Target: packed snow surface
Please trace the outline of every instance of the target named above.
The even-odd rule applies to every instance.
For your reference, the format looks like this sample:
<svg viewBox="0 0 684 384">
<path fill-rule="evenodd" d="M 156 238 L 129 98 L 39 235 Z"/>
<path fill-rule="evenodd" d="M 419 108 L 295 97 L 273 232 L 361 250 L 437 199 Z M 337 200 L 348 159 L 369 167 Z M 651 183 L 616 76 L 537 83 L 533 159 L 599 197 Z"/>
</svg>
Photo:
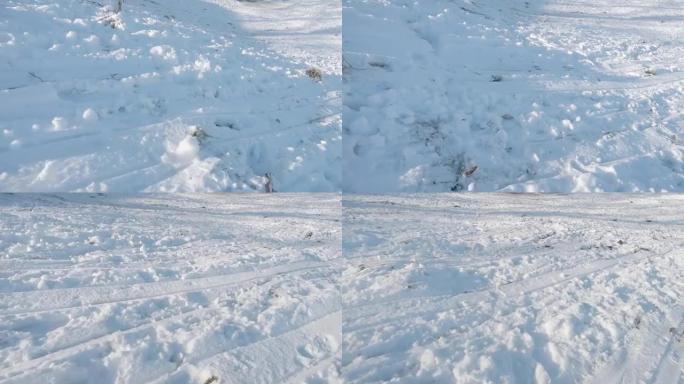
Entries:
<svg viewBox="0 0 684 384">
<path fill-rule="evenodd" d="M 340 203 L 338 195 L 267 195 L 256 201 L 249 195 L 149 195 L 134 197 L 81 194 L 73 195 L 0 195 L 0 383 L 269 383 L 334 381 L 341 341 L 341 320 L 339 291 L 331 261 L 340 257 Z"/>
<path fill-rule="evenodd" d="M 343 252 L 345 265 L 341 274 L 342 312 L 342 379 L 349 383 L 647 383 L 670 384 L 684 383 L 684 196 L 602 195 L 549 196 L 492 194 L 442 195 L 345 197 L 343 203 Z"/>
<path fill-rule="evenodd" d="M 341 4 L 325 0 L 307 0 L 246 2 L 234 0 L 125 0 L 122 13 L 114 13 L 114 0 L 92 1 L 7 0 L 0 3 L 0 191 L 170 192 L 263 190 L 270 172 L 276 191 L 337 191 L 341 189 Z M 309 68 L 321 76 L 307 76 Z"/>
<path fill-rule="evenodd" d="M 343 116 L 344 190 L 351 192 L 430 191 L 469 191 L 590 192 L 684 191 L 684 4 L 678 0 L 443 0 L 423 1 L 403 0 L 343 0 L 344 101 Z"/>
</svg>

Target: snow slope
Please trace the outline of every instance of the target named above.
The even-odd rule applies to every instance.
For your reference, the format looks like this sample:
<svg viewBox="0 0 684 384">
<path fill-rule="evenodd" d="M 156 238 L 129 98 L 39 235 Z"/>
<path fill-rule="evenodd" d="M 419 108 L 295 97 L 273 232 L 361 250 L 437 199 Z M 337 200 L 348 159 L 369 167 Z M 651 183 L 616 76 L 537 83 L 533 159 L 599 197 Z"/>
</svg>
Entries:
<svg viewBox="0 0 684 384">
<path fill-rule="evenodd" d="M 341 317 L 339 292 L 331 262 L 340 256 L 340 204 L 338 195 L 267 195 L 257 201 L 250 195 L 148 195 L 140 196 L 60 195 L 0 195 L 0 383 L 45 383 L 49 382 L 90 383 L 209 383 L 212 376 L 222 383 L 318 382 L 321 376 L 334 383 L 336 370 L 333 364 L 339 355 Z"/>
<path fill-rule="evenodd" d="M 343 244 L 344 266 L 340 282 L 343 307 L 341 377 L 348 383 L 649 383 L 672 384 L 684 381 L 684 197 L 664 195 L 573 195 L 444 194 L 436 195 L 380 196 L 346 196 L 343 201 Z"/>
<path fill-rule="evenodd" d="M 338 191 L 341 187 L 341 96 L 340 53 L 333 48 L 340 39 L 341 19 L 340 4 L 323 0 L 292 0 L 284 9 L 279 2 L 239 2 L 235 0 L 126 0 L 121 16 L 112 13 L 113 0 L 89 1 L 7 0 L 0 7 L 0 191 L 51 191 L 168 192 L 264 190 L 266 173 L 271 173 L 276 191 Z M 312 66 L 322 71 L 319 82 L 304 73 Z M 283 26 L 278 18 L 287 16 L 300 21 Z M 261 20 L 252 20 L 255 13 L 266 15 Z"/>
<path fill-rule="evenodd" d="M 245 30 L 250 32 L 251 36 L 264 42 L 275 51 L 283 55 L 310 66 L 322 69 L 327 73 L 341 75 L 342 42 L 341 37 L 341 2 L 337 0 L 259 1 L 212 0 L 213 2 L 226 5 L 236 14 L 236 18 Z"/>
<path fill-rule="evenodd" d="M 684 5 L 676 0 L 437 0 L 426 2 L 406 0 L 343 0 L 344 91 L 343 130 L 343 190 L 351 192 L 434 191 L 461 191 L 595 192 L 684 191 Z"/>
</svg>

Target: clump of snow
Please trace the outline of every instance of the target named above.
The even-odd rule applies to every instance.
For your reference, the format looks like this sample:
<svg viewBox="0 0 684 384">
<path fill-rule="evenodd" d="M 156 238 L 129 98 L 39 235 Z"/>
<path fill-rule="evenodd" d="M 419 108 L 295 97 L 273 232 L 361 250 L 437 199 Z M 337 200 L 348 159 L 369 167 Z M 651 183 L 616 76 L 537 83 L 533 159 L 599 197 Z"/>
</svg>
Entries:
<svg viewBox="0 0 684 384">
<path fill-rule="evenodd" d="M 88 108 L 83 111 L 82 116 L 83 120 L 88 121 L 94 121 L 98 120 L 98 115 L 96 111 L 91 108 Z"/>
<path fill-rule="evenodd" d="M 94 45 L 98 45 L 100 41 L 99 37 L 96 35 L 91 35 L 84 39 L 84 40 L 86 43 Z"/>
<path fill-rule="evenodd" d="M 182 168 L 187 166 L 194 161 L 198 159 L 198 155 L 200 149 L 198 140 L 194 137 L 190 135 L 187 135 L 178 142 L 167 141 L 166 147 L 167 151 L 162 156 L 162 161 L 175 167 L 176 168 Z"/>
<path fill-rule="evenodd" d="M 166 60 L 172 60 L 176 59 L 176 53 L 174 48 L 170 46 L 166 45 L 164 46 L 155 46 L 151 48 L 150 47 L 150 52 L 152 55 L 161 57 Z"/>
<path fill-rule="evenodd" d="M 53 118 L 51 122 L 53 132 L 54 131 L 63 131 L 68 129 L 68 122 L 66 118 L 59 116 Z"/>
<path fill-rule="evenodd" d="M 14 45 L 14 44 L 16 40 L 14 34 L 7 32 L 0 32 L 0 47 L 10 46 Z"/>
</svg>

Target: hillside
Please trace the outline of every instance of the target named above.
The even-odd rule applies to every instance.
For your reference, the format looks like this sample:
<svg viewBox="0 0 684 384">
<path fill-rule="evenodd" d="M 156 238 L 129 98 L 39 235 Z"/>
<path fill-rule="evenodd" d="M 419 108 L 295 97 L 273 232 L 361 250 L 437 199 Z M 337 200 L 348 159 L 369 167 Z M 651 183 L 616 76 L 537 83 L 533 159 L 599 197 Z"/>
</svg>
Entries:
<svg viewBox="0 0 684 384">
<path fill-rule="evenodd" d="M 611 0 L 438 0 L 427 2 L 345 0 L 343 9 L 344 93 L 344 190 L 348 192 L 445 191 L 590 192 L 684 191 L 684 40 L 684 6 L 676 0 L 628 0 L 617 3 Z"/>
<path fill-rule="evenodd" d="M 341 184 L 340 9 L 322 0 L 303 0 L 284 2 L 240 2 L 236 0 L 172 0 L 168 1 L 126 0 L 120 15 L 113 12 L 114 1 L 64 0 L 8 0 L 0 6 L 0 191 L 176 192 L 209 191 L 263 191 L 268 172 L 277 191 L 339 191 Z M 308 69 L 317 71 L 319 79 L 306 75 Z"/>
<path fill-rule="evenodd" d="M 342 379 L 348 383 L 589 383 L 596 384 L 641 383 L 665 384 L 682 383 L 684 347 L 684 237 L 682 233 L 682 196 L 639 195 L 565 195 L 435 194 L 391 196 L 353 196 L 343 200 L 343 270 L 341 274 L 342 315 Z"/>
</svg>

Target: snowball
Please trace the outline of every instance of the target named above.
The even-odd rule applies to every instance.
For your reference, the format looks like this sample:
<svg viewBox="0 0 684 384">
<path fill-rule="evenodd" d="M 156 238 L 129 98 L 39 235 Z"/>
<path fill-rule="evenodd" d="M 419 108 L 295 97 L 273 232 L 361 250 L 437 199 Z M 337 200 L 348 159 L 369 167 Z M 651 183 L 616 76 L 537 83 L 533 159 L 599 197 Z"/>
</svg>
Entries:
<svg viewBox="0 0 684 384">
<path fill-rule="evenodd" d="M 90 121 L 94 121 L 98 120 L 98 116 L 96 112 L 91 108 L 87 108 L 83 113 L 82 116 L 83 120 Z"/>
<path fill-rule="evenodd" d="M 150 49 L 150 54 L 158 56 L 162 56 L 164 53 L 164 48 L 161 46 L 155 46 Z"/>
<path fill-rule="evenodd" d="M 211 71 L 211 62 L 203 56 L 200 55 L 195 61 L 193 67 L 198 73 L 198 78 L 202 79 L 204 75 L 205 72 L 207 72 Z"/>
<path fill-rule="evenodd" d="M 53 131 L 62 131 L 67 129 L 67 120 L 63 117 L 61 117 L 57 116 L 59 117 L 54 117 L 52 120 L 52 125 Z"/>
<path fill-rule="evenodd" d="M 174 60 L 176 57 L 176 53 L 174 48 L 170 46 L 166 45 L 162 45 L 164 46 L 155 46 L 151 48 L 150 49 L 150 54 L 156 56 L 160 57 L 167 60 Z"/>
<path fill-rule="evenodd" d="M 198 157 L 199 151 L 199 143 L 195 137 L 188 135 L 179 142 L 177 144 L 169 141 L 166 144 L 166 152 L 162 157 L 162 161 L 175 167 L 178 168 L 184 167 L 192 163 Z"/>
</svg>

